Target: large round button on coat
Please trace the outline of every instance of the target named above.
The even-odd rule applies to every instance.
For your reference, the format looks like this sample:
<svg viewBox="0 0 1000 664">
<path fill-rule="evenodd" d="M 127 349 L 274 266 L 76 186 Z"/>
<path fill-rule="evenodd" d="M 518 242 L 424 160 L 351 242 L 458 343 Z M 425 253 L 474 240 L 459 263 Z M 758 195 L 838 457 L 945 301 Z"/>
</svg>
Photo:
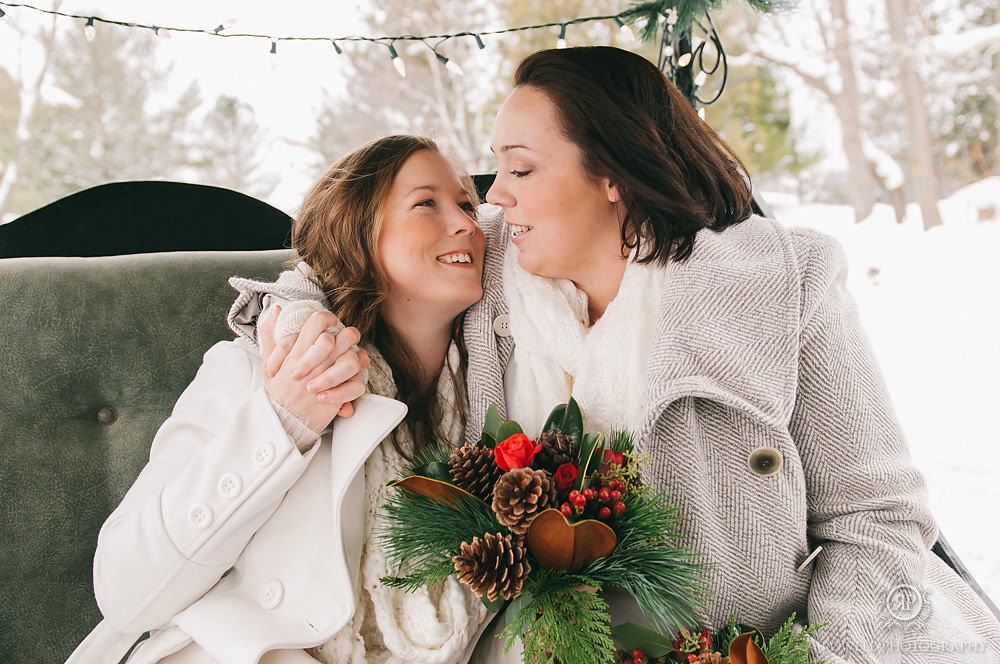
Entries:
<svg viewBox="0 0 1000 664">
<path fill-rule="evenodd" d="M 195 504 L 189 512 L 189 520 L 193 526 L 199 529 L 205 529 L 211 525 L 213 518 L 213 512 L 209 506 L 202 504 Z"/>
<path fill-rule="evenodd" d="M 253 453 L 253 460 L 255 464 L 261 467 L 265 467 L 269 465 L 274 458 L 274 446 L 265 443 L 258 446 Z"/>
<path fill-rule="evenodd" d="M 260 603 L 262 607 L 269 610 L 277 607 L 283 596 L 283 587 L 281 583 L 278 579 L 271 579 L 262 586 L 260 593 Z"/>
<path fill-rule="evenodd" d="M 220 479 L 218 486 L 218 490 L 221 495 L 226 498 L 233 498 L 239 495 L 242 488 L 242 479 L 237 475 L 231 473 L 223 475 Z"/>
<path fill-rule="evenodd" d="M 783 459 L 781 454 L 777 449 L 769 447 L 762 447 L 753 451 L 748 460 L 748 466 L 751 472 L 760 476 L 767 476 L 772 475 L 780 471 L 783 463 Z"/>
<path fill-rule="evenodd" d="M 510 319 L 507 314 L 500 314 L 494 319 L 493 326 L 493 330 L 496 335 L 506 338 L 511 337 L 511 333 L 509 327 Z"/>
</svg>

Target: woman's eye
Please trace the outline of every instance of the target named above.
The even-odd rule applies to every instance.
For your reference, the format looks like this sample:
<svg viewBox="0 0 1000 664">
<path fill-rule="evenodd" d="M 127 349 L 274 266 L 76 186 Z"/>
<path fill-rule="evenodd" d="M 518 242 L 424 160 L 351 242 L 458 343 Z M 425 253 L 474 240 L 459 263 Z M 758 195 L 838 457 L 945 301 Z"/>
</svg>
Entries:
<svg viewBox="0 0 1000 664">
<path fill-rule="evenodd" d="M 476 212 L 476 208 L 471 202 L 468 201 L 460 203 L 460 208 L 466 212 L 474 215 Z"/>
<path fill-rule="evenodd" d="M 432 199 L 425 199 L 415 203 L 415 207 L 423 206 L 428 207 L 436 207 L 436 202 Z"/>
<path fill-rule="evenodd" d="M 521 178 L 525 177 L 531 173 L 531 170 L 520 171 L 516 170 L 509 171 L 513 176 L 517 178 Z"/>
</svg>

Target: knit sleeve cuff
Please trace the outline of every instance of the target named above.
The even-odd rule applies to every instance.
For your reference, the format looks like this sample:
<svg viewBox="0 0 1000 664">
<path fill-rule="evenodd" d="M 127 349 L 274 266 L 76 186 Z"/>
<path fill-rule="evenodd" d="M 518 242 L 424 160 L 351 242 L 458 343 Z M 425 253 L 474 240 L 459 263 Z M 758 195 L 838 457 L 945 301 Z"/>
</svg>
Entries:
<svg viewBox="0 0 1000 664">
<path fill-rule="evenodd" d="M 269 400 L 284 429 L 299 450 L 303 454 L 312 448 L 322 434 L 310 428 L 307 423 L 294 414 L 273 398 L 269 396 Z"/>
</svg>

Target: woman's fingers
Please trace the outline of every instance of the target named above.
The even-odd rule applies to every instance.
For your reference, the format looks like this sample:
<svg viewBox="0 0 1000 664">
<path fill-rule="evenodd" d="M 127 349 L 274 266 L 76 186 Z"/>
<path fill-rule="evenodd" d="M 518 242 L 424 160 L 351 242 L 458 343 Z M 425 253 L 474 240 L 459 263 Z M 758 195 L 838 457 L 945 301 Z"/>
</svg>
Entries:
<svg viewBox="0 0 1000 664">
<path fill-rule="evenodd" d="M 363 372 L 357 351 L 348 350 L 320 373 L 310 378 L 306 386 L 308 391 L 317 394 L 329 390 Z"/>
<path fill-rule="evenodd" d="M 313 313 L 307 320 L 299 332 L 296 342 L 289 354 L 288 360 L 290 364 L 292 378 L 297 379 L 307 376 L 316 372 L 317 368 L 324 369 L 336 359 L 336 355 L 328 359 L 329 355 L 334 352 L 337 335 L 328 332 L 329 328 L 341 327 L 338 318 L 333 314 L 327 311 Z"/>
<path fill-rule="evenodd" d="M 363 375 L 359 373 L 349 379 L 330 389 L 320 393 L 316 397 L 321 403 L 328 404 L 341 404 L 341 407 L 353 401 L 363 395 L 366 391 Z"/>
</svg>

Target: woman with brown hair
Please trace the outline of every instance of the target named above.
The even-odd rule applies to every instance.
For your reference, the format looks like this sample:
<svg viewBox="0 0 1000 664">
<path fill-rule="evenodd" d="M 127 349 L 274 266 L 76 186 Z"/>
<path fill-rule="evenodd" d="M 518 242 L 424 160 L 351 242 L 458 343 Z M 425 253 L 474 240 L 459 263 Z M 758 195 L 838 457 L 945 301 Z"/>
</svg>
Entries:
<svg viewBox="0 0 1000 664">
<path fill-rule="evenodd" d="M 649 458 L 645 480 L 670 494 L 682 512 L 685 540 L 710 567 L 705 626 L 721 628 L 731 616 L 772 633 L 793 610 L 801 621 L 828 624 L 814 637 L 812 656 L 833 663 L 1000 661 L 1000 626 L 977 596 L 930 549 L 938 533 L 927 506 L 923 479 L 912 463 L 878 370 L 845 287 L 846 258 L 831 237 L 805 229 L 789 229 L 752 213 L 749 179 L 738 159 L 656 67 L 636 54 L 604 46 L 542 51 L 525 58 L 515 73 L 515 87 L 497 114 L 493 142 L 499 169 L 486 201 L 502 208 L 504 223 L 488 225 L 484 299 L 464 317 L 469 357 L 470 436 L 479 431 L 490 403 L 532 432 L 538 431 L 551 407 L 575 396 L 592 430 L 629 429 L 635 433 L 639 452 Z M 900 589 L 916 589 L 924 611 L 901 613 L 893 602 Z M 502 661 L 495 639 L 482 639 L 476 661 Z M 642 618 L 613 600 L 615 622 Z"/>
<path fill-rule="evenodd" d="M 394 135 L 368 144 L 335 163 L 309 193 L 293 226 L 294 267 L 273 284 L 233 279 L 241 293 L 229 316 L 238 340 L 219 343 L 207 352 L 201 369 L 153 440 L 149 462 L 101 531 L 94 565 L 95 591 L 105 619 L 71 657 L 72 662 L 116 662 L 132 647 L 128 663 L 287 662 L 464 662 L 486 612 L 482 604 L 454 579 L 410 593 L 382 585 L 378 579 L 393 573 L 373 532 L 374 519 L 401 464 L 430 443 L 459 444 L 465 424 L 465 361 L 459 316 L 482 295 L 483 235 L 476 223 L 476 194 L 469 178 L 460 176 L 429 139 Z M 367 355 L 369 394 L 350 404 L 362 391 Z M 356 327 L 343 329 L 338 316 Z"/>
</svg>

